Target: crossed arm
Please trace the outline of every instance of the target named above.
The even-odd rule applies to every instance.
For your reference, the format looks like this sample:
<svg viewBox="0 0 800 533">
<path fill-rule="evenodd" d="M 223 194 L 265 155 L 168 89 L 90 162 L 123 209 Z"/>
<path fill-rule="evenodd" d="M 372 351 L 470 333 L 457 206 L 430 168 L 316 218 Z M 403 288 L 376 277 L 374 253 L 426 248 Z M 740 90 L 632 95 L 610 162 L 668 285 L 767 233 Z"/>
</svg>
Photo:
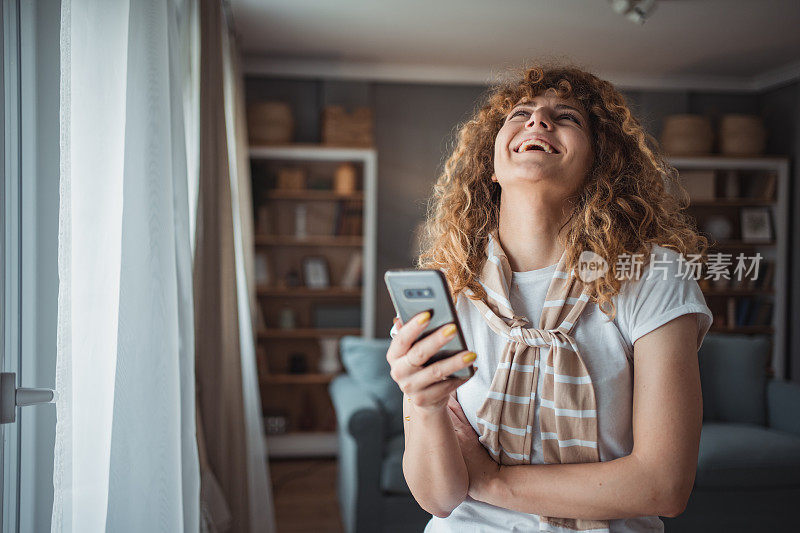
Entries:
<svg viewBox="0 0 800 533">
<path fill-rule="evenodd" d="M 470 477 L 469 496 L 503 508 L 547 516 L 604 520 L 655 515 L 673 517 L 683 513 L 694 483 L 702 422 L 702 399 L 696 345 L 698 330 L 696 314 L 688 314 L 676 318 L 637 340 L 634 346 L 633 432 L 634 446 L 630 455 L 607 462 L 563 464 L 500 466 L 490 457 L 453 397 L 450 402 L 451 418 Z"/>
</svg>

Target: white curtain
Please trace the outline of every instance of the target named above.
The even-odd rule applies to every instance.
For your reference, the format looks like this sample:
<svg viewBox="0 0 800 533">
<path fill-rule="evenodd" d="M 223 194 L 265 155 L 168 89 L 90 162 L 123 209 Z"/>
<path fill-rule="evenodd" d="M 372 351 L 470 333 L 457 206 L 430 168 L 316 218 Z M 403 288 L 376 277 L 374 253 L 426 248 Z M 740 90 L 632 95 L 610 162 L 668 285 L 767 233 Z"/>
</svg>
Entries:
<svg viewBox="0 0 800 533">
<path fill-rule="evenodd" d="M 197 34 L 196 0 L 64 0 L 62 4 L 61 55 L 61 168 L 59 242 L 58 356 L 56 386 L 58 391 L 52 532 L 193 532 L 199 530 L 199 472 L 195 428 L 193 300 L 190 199 L 196 198 L 197 164 L 186 157 L 196 158 L 196 115 L 191 101 L 192 53 L 186 39 Z"/>
</svg>

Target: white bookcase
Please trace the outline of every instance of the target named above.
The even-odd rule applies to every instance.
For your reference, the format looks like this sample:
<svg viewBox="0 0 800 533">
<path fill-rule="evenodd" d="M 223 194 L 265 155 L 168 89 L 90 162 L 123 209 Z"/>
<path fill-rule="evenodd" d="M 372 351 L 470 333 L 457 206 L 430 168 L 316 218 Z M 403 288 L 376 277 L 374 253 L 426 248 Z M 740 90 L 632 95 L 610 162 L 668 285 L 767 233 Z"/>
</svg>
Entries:
<svg viewBox="0 0 800 533">
<path fill-rule="evenodd" d="M 296 405 L 300 398 L 310 403 L 319 414 L 316 419 L 330 426 L 330 417 L 334 417 L 327 390 L 328 385 L 335 375 L 311 371 L 299 374 L 287 372 L 284 355 L 291 351 L 305 351 L 311 360 L 315 358 L 319 339 L 352 335 L 374 338 L 375 327 L 376 283 L 376 242 L 377 228 L 376 213 L 377 161 L 376 150 L 371 148 L 344 148 L 315 145 L 294 144 L 278 146 L 250 146 L 249 156 L 254 166 L 253 197 L 257 220 L 259 208 L 266 203 L 270 209 L 287 211 L 302 202 L 311 217 L 339 202 L 345 201 L 361 205 L 361 235 L 309 235 L 299 238 L 278 229 L 272 234 L 260 233 L 257 221 L 254 244 L 256 253 L 263 252 L 278 266 L 270 269 L 276 278 L 267 285 L 257 285 L 259 305 L 266 322 L 256 333 L 262 401 L 265 410 L 287 410 L 290 429 L 286 433 L 266 436 L 269 457 L 337 456 L 337 440 L 335 430 L 318 427 L 296 430 L 292 428 L 299 416 Z M 255 168 L 308 167 L 329 175 L 335 166 L 345 162 L 351 163 L 359 170 L 360 186 L 354 194 L 339 194 L 332 190 L 271 190 L 264 195 L 265 186 L 257 181 L 265 179 Z M 276 282 L 289 265 L 299 266 L 297 258 L 305 254 L 327 256 L 331 267 L 331 286 L 327 289 L 288 286 Z M 312 306 L 340 302 L 358 302 L 360 295 L 361 328 L 319 328 L 308 322 Z M 362 253 L 362 280 L 360 288 L 345 288 L 337 285 L 337 274 L 341 275 L 343 260 L 354 254 L 356 250 Z M 282 330 L 277 323 L 278 308 L 295 305 L 306 318 L 295 328 Z"/>
<path fill-rule="evenodd" d="M 773 310 L 770 325 L 738 325 L 726 324 L 724 328 L 712 324 L 712 332 L 717 333 L 748 334 L 771 334 L 773 351 L 767 371 L 777 378 L 785 379 L 787 340 L 787 315 L 788 279 L 787 263 L 789 256 L 788 222 L 789 196 L 789 161 L 784 158 L 750 158 L 709 156 L 705 157 L 672 157 L 668 160 L 679 172 L 691 170 L 710 170 L 720 173 L 723 180 L 727 179 L 727 172 L 732 171 L 739 176 L 739 187 L 743 195 L 751 184 L 748 180 L 766 179 L 767 174 L 772 173 L 776 178 L 773 196 L 768 198 L 732 197 L 721 195 L 712 200 L 692 201 L 691 208 L 693 213 L 701 215 L 705 212 L 726 213 L 734 220 L 738 220 L 741 209 L 755 207 L 769 209 L 774 239 L 769 243 L 742 242 L 741 232 L 734 233 L 733 238 L 719 241 L 717 246 L 712 246 L 709 252 L 731 253 L 734 259 L 741 252 L 751 256 L 758 252 L 768 261 L 774 261 L 774 276 L 771 286 L 752 291 L 722 290 L 704 290 L 709 307 L 716 306 L 720 299 L 751 297 L 771 299 Z M 726 184 L 718 181 L 717 190 Z"/>
</svg>

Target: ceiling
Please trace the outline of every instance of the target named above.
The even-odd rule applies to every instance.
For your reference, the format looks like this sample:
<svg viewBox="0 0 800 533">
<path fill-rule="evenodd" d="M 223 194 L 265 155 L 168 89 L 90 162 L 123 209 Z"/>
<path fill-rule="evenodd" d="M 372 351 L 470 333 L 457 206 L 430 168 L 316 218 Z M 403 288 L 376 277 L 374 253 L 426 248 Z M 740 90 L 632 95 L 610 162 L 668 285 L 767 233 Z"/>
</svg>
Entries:
<svg viewBox="0 0 800 533">
<path fill-rule="evenodd" d="M 739 91 L 761 90 L 800 78 L 800 0 L 662 0 L 642 27 L 613 12 L 607 0 L 292 0 L 228 0 L 247 72 L 289 76 L 450 83 L 487 83 L 502 76 L 505 69 L 539 57 L 570 60 L 624 87 L 696 88 Z"/>
</svg>

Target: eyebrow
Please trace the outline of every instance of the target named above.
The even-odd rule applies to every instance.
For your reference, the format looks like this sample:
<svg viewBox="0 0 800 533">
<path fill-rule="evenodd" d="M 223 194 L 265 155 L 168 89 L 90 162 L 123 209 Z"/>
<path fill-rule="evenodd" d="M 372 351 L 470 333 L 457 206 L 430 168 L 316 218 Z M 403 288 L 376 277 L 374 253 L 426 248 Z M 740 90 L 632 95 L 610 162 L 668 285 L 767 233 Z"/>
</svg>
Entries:
<svg viewBox="0 0 800 533">
<path fill-rule="evenodd" d="M 565 104 L 560 103 L 553 106 L 557 110 L 566 109 L 575 111 L 582 117 L 584 116 L 582 112 L 578 109 L 572 106 Z M 537 107 L 531 102 L 525 102 L 517 104 L 513 107 L 509 113 L 520 107 Z"/>
</svg>

